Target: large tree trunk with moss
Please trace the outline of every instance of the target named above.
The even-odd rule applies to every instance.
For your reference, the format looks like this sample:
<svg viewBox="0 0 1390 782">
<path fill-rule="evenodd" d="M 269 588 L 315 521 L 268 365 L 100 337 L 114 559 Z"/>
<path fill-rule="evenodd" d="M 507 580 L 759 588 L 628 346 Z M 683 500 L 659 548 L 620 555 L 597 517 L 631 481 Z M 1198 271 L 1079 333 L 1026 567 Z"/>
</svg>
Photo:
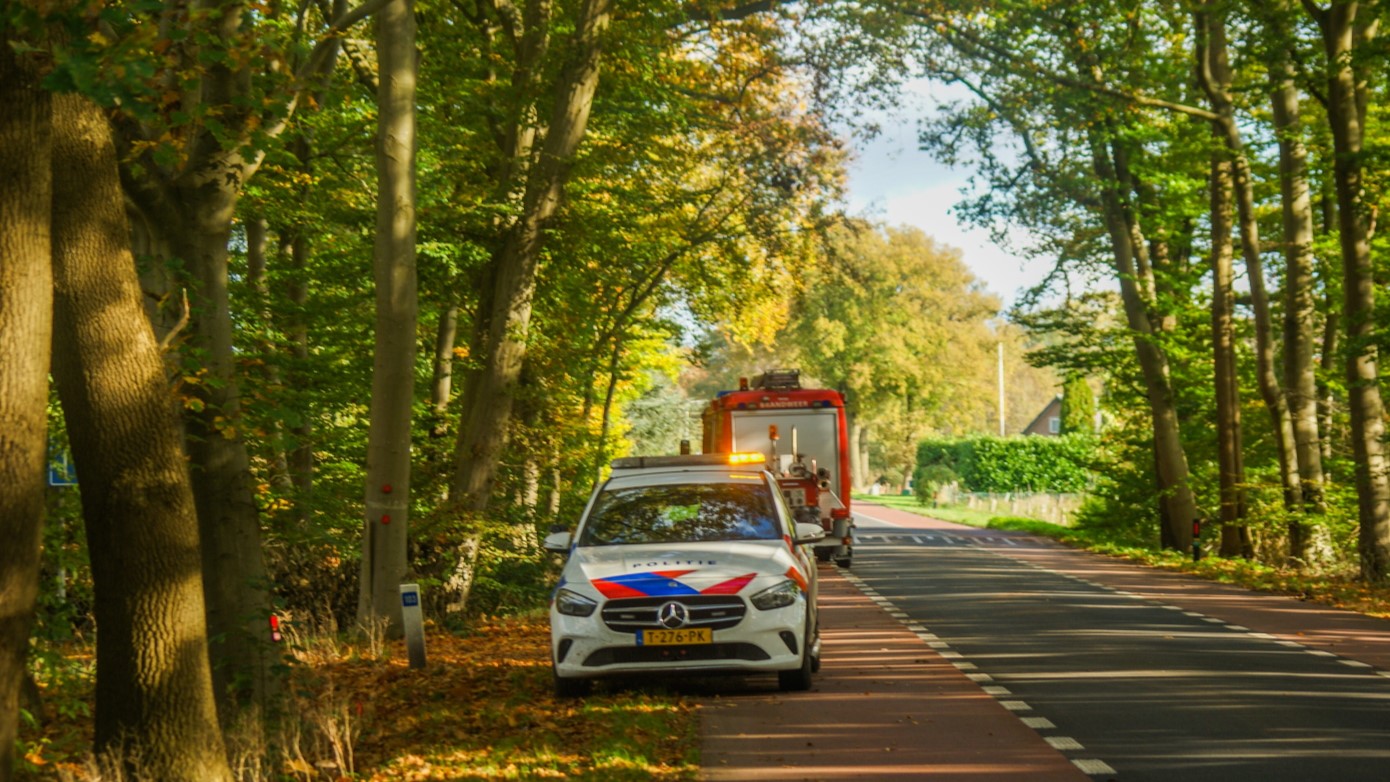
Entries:
<svg viewBox="0 0 1390 782">
<path fill-rule="evenodd" d="M 0 780 L 11 780 L 21 694 L 26 674 L 26 660 L 38 591 L 41 527 L 44 509 L 49 357 L 52 323 L 50 219 L 51 187 L 50 155 L 51 99 L 39 86 L 39 75 L 14 52 L 7 37 L 0 37 L 0 260 L 0 381 L 0 690 Z"/>
<path fill-rule="evenodd" d="M 1390 580 L 1390 477 L 1386 473 L 1384 408 L 1379 387 L 1374 277 L 1370 243 L 1371 207 L 1365 200 L 1362 158 L 1368 94 L 1364 66 L 1357 58 L 1374 40 L 1379 21 L 1375 16 L 1376 7 L 1345 1 L 1320 10 L 1308 3 L 1322 34 L 1328 63 L 1327 115 L 1334 144 L 1334 170 L 1343 279 L 1343 318 L 1347 335 L 1345 375 L 1358 500 L 1361 575 L 1366 580 L 1379 583 Z"/>
<path fill-rule="evenodd" d="M 140 233 L 151 232 L 142 243 L 170 255 L 158 259 L 181 271 L 190 284 L 191 310 L 187 335 L 180 335 L 182 352 L 200 357 L 202 370 L 195 383 L 184 386 L 186 441 L 199 520 L 210 653 L 220 717 L 226 727 L 248 715 L 266 714 L 266 702 L 278 686 L 273 672 L 279 656 L 270 639 L 271 591 L 261 545 L 260 521 L 251 478 L 249 454 L 242 435 L 238 359 L 234 348 L 228 273 L 228 241 L 240 188 L 255 165 L 235 152 L 224 152 L 210 132 L 193 144 L 189 166 L 167 181 L 154 176 L 126 179 L 127 193 L 140 211 Z"/>
<path fill-rule="evenodd" d="M 366 625 L 385 623 L 392 638 L 402 634 L 399 588 L 407 573 L 407 539 L 411 470 L 411 431 L 417 311 L 415 192 L 415 105 L 417 64 L 412 0 L 393 0 L 376 17 L 379 72 L 377 162 L 378 184 L 376 232 L 374 254 L 376 322 L 365 496 L 365 518 L 358 620 Z"/>
<path fill-rule="evenodd" d="M 98 756 L 145 778 L 194 781 L 231 779 L 218 722 L 209 669 L 197 517 L 181 440 L 182 432 L 159 349 L 145 314 L 122 203 L 115 151 L 104 116 L 96 106 L 74 95 L 55 99 L 54 187 L 55 349 L 54 370 L 81 480 L 83 511 L 92 559 L 97 635 L 96 744 Z"/>
</svg>

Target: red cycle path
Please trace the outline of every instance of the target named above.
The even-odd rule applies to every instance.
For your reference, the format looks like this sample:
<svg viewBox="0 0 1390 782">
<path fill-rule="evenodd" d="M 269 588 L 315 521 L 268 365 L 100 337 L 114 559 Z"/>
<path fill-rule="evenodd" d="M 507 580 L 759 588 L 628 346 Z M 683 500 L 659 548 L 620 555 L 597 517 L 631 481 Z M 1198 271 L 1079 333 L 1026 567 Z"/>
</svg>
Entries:
<svg viewBox="0 0 1390 782">
<path fill-rule="evenodd" d="M 1089 779 L 1038 735 L 829 566 L 821 566 L 820 600 L 823 666 L 810 693 L 751 692 L 705 699 L 701 705 L 702 777 L 711 780 L 830 780 L 884 778 L 1009 782 Z"/>
</svg>

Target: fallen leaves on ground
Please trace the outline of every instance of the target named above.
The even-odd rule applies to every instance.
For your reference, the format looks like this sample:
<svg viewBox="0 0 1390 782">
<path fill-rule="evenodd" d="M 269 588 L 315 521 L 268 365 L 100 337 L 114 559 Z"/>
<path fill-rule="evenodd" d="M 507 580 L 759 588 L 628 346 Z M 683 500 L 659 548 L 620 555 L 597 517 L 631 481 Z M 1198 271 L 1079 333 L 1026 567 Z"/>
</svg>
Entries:
<svg viewBox="0 0 1390 782">
<path fill-rule="evenodd" d="M 349 658 L 316 667 L 314 673 L 327 688 L 350 701 L 350 713 L 359 715 L 362 727 L 354 742 L 357 777 L 372 780 L 529 779 L 557 778 L 598 779 L 693 779 L 698 774 L 695 708 L 679 696 L 635 691 L 601 692 L 581 700 L 558 699 L 552 695 L 548 628 L 542 619 L 509 619 L 481 621 L 467 636 L 436 632 L 427 637 L 428 666 L 414 671 L 407 666 L 404 647 L 398 643 L 389 662 Z"/>
<path fill-rule="evenodd" d="M 552 694 L 548 627 L 542 618 L 482 619 L 464 635 L 437 630 L 427 635 L 427 667 L 410 670 L 402 642 L 389 647 L 386 659 L 371 658 L 355 646 L 330 642 L 331 654 L 317 652 L 290 666 L 290 690 L 296 713 L 274 743 L 280 756 L 266 779 L 406 781 L 499 779 L 690 780 L 698 776 L 698 737 L 695 705 L 684 696 L 657 691 L 601 688 L 585 699 L 558 699 Z M 23 735 L 31 754 L 25 779 L 56 779 L 61 768 L 65 779 L 82 779 L 90 738 L 90 713 L 48 719 L 37 735 Z M 63 698 L 79 701 L 92 695 L 88 689 L 63 694 Z"/>
</svg>

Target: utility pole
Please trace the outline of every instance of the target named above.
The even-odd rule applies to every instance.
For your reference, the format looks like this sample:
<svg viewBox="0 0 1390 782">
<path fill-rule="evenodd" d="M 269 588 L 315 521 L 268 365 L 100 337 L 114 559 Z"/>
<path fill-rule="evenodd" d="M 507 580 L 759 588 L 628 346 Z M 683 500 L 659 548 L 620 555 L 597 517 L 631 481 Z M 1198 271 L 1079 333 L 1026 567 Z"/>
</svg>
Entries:
<svg viewBox="0 0 1390 782">
<path fill-rule="evenodd" d="M 1004 347 L 1002 341 L 997 345 L 998 365 L 998 403 L 999 437 L 1006 437 L 1004 367 Z"/>
</svg>

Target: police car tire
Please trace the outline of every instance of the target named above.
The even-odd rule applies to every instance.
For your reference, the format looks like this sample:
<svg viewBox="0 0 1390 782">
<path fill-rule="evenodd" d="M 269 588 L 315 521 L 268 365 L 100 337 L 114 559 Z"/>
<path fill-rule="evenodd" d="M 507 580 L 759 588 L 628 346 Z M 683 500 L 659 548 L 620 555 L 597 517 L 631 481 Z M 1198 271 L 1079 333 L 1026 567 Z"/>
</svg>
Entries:
<svg viewBox="0 0 1390 782">
<path fill-rule="evenodd" d="M 554 673 L 553 677 L 554 687 L 554 693 L 557 698 L 576 698 L 588 695 L 592 689 L 592 681 L 588 679 L 572 678 L 566 678 Z"/>
<path fill-rule="evenodd" d="M 780 691 L 802 691 L 809 690 L 811 686 L 813 669 L 815 662 L 810 653 L 811 630 L 809 626 L 803 638 L 801 664 L 797 669 L 781 671 L 778 672 L 779 687 Z"/>
</svg>

